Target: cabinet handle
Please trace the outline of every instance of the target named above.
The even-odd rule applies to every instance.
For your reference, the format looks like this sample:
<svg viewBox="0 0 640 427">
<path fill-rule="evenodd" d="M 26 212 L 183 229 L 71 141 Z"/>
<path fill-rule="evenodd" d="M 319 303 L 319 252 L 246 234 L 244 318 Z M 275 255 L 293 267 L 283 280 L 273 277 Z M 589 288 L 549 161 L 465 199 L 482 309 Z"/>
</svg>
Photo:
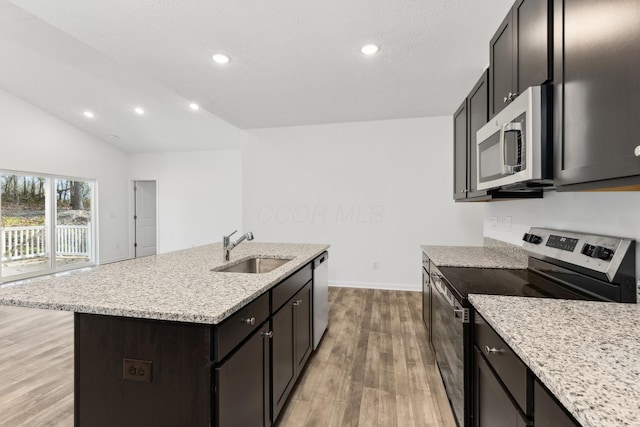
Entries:
<svg viewBox="0 0 640 427">
<path fill-rule="evenodd" d="M 267 332 L 263 332 L 260 334 L 264 337 L 268 338 L 272 338 L 273 336 L 273 332 L 271 331 Z"/>
<path fill-rule="evenodd" d="M 637 146 L 636 146 L 634 150 L 634 154 L 636 157 L 640 157 L 640 145 L 639 145 Z"/>
<path fill-rule="evenodd" d="M 497 353 L 501 353 L 503 351 L 494 347 L 489 347 L 488 345 L 486 346 L 485 347 L 485 353 L 488 355 Z"/>
<path fill-rule="evenodd" d="M 251 318 L 242 319 L 242 322 L 248 325 L 255 325 L 256 320 L 255 317 L 249 317 Z"/>
<path fill-rule="evenodd" d="M 459 193 L 463 193 L 468 192 L 468 189 L 464 189 L 459 191 L 461 192 Z"/>
<path fill-rule="evenodd" d="M 505 96 L 503 99 L 503 103 L 507 103 L 508 99 L 509 98 Z"/>
<path fill-rule="evenodd" d="M 297 300 L 293 302 L 292 305 L 293 306 L 298 306 L 304 301 L 302 300 Z"/>
</svg>

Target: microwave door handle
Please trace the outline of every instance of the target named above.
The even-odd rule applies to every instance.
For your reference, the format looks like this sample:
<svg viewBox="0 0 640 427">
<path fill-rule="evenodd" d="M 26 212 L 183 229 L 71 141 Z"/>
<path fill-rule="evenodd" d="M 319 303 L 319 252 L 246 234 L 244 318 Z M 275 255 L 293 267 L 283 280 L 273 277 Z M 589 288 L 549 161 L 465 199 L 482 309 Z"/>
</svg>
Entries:
<svg viewBox="0 0 640 427">
<path fill-rule="evenodd" d="M 506 136 L 506 132 L 517 132 L 519 136 L 515 137 L 516 145 L 515 149 L 521 153 L 522 147 L 522 124 L 519 122 L 511 122 L 504 124 L 503 128 Z M 506 141 L 503 147 L 503 164 L 504 166 L 503 173 L 508 173 L 513 174 L 522 170 L 522 159 L 517 163 L 513 165 L 507 163 Z"/>
<path fill-rule="evenodd" d="M 505 134 L 508 123 L 503 123 L 500 130 L 500 138 L 499 142 L 500 146 L 500 171 L 502 175 L 507 173 L 506 167 L 506 163 L 505 159 L 506 155 Z"/>
</svg>

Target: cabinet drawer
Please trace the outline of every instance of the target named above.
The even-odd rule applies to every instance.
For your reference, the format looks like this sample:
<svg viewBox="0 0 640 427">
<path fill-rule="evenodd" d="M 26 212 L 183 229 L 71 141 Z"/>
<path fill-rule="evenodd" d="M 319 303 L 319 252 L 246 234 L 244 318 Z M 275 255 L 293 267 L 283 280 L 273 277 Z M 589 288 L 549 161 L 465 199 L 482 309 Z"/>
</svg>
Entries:
<svg viewBox="0 0 640 427">
<path fill-rule="evenodd" d="M 477 311 L 474 316 L 475 320 L 474 341 L 476 345 L 482 352 L 493 369 L 509 391 L 524 413 L 528 416 L 532 416 L 533 405 L 532 404 L 532 384 L 530 375 L 526 366 L 513 351 L 486 322 Z"/>
<path fill-rule="evenodd" d="M 312 277 L 311 263 L 309 263 L 271 290 L 272 298 L 272 313 L 274 313 L 300 290 Z"/>
<path fill-rule="evenodd" d="M 214 361 L 220 361 L 241 342 L 254 330 L 260 326 L 269 317 L 269 293 L 267 292 L 262 295 L 241 309 L 215 328 L 214 340 L 213 357 Z"/>
</svg>

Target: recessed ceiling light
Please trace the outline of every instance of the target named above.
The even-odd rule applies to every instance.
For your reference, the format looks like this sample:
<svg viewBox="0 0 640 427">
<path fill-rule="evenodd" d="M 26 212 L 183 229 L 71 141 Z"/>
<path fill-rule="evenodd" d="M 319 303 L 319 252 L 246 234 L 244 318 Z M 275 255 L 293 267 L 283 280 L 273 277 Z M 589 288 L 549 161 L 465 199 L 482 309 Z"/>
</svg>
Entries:
<svg viewBox="0 0 640 427">
<path fill-rule="evenodd" d="M 228 63 L 230 59 L 229 58 L 227 55 L 221 54 L 214 54 L 212 57 L 213 61 L 219 64 L 224 64 Z"/>
<path fill-rule="evenodd" d="M 84 111 L 83 115 L 88 118 L 94 118 L 94 113 L 90 111 L 86 110 L 88 111 Z"/>
<path fill-rule="evenodd" d="M 191 110 L 195 111 L 199 110 L 200 106 L 199 105 L 195 103 L 191 103 L 189 106 Z"/>
<path fill-rule="evenodd" d="M 137 107 L 133 110 L 139 115 L 144 115 L 145 113 L 144 109 L 140 107 Z"/>
<path fill-rule="evenodd" d="M 361 52 L 366 55 L 372 55 L 378 52 L 379 49 L 377 45 L 371 44 L 367 44 L 361 48 Z"/>
</svg>

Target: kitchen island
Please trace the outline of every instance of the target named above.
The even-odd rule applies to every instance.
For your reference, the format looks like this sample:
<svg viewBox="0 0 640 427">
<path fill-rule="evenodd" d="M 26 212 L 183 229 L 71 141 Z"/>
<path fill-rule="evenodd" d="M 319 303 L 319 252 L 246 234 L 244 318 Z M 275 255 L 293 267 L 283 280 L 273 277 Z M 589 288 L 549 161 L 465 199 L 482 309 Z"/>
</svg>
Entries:
<svg viewBox="0 0 640 427">
<path fill-rule="evenodd" d="M 599 302 L 484 295 L 471 295 L 470 300 L 477 311 L 572 416 L 584 427 L 615 427 L 640 425 L 640 305 Z M 534 408 L 538 406 L 534 399 Z"/>
<path fill-rule="evenodd" d="M 329 245 L 245 243 L 232 251 L 230 261 L 223 262 L 221 244 L 211 245 L 155 256 L 126 261 L 15 283 L 0 289 L 0 304 L 71 311 L 75 312 L 75 424 L 79 426 L 126 425 L 137 426 L 208 425 L 270 425 L 277 417 L 311 352 L 312 284 L 311 262 L 327 249 Z M 256 256 L 267 258 L 288 258 L 292 260 L 267 273 L 254 274 L 211 271 Z"/>
</svg>

